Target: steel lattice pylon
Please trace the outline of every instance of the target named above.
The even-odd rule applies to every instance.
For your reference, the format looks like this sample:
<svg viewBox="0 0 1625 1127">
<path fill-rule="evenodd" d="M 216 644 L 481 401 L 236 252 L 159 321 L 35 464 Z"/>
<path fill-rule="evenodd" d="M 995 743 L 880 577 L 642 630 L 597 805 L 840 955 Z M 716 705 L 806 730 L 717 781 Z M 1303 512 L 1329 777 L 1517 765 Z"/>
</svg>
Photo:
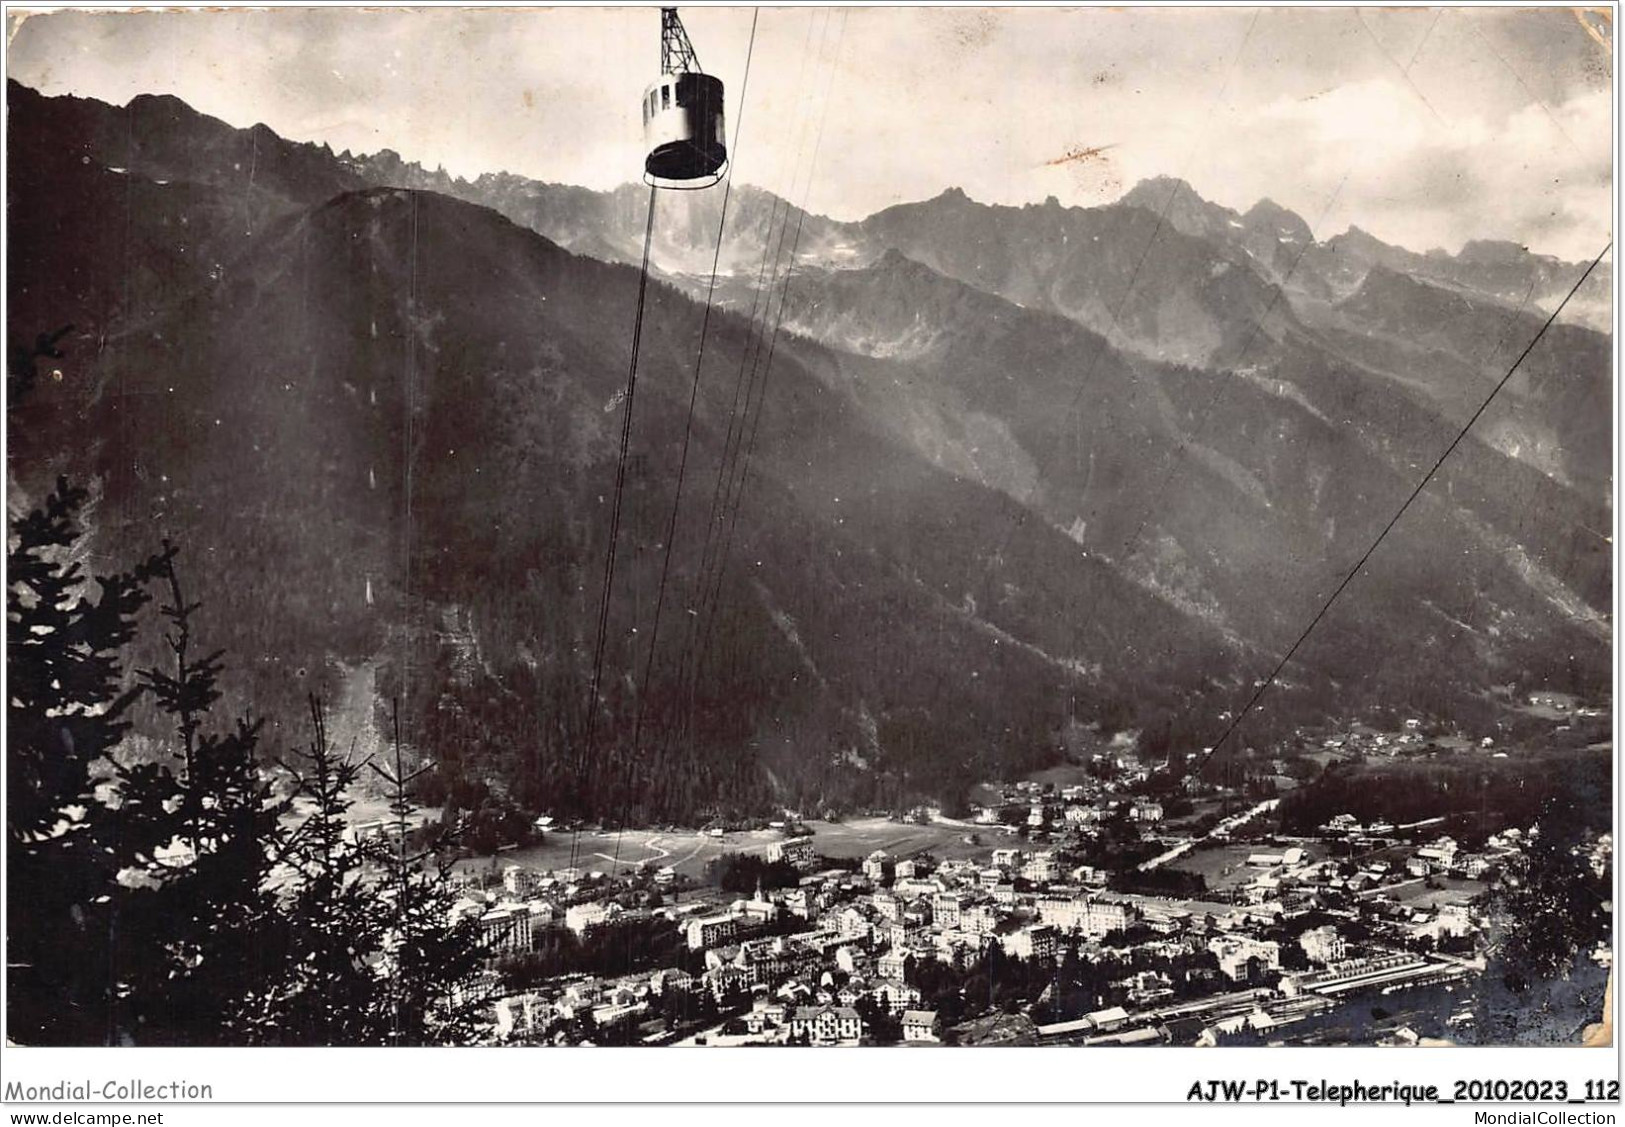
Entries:
<svg viewBox="0 0 1625 1127">
<path fill-rule="evenodd" d="M 661 69 L 664 74 L 702 73 L 696 54 L 688 38 L 675 8 L 662 8 Z"/>
</svg>

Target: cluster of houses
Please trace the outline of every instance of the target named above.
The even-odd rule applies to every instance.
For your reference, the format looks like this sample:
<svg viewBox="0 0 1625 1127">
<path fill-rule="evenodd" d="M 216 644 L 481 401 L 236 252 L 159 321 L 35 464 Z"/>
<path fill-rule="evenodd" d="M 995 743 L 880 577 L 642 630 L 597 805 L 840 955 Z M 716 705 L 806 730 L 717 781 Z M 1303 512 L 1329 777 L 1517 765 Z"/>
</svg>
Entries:
<svg viewBox="0 0 1625 1127">
<path fill-rule="evenodd" d="M 1475 893 L 1460 885 L 1455 892 L 1409 899 L 1406 893 L 1423 891 L 1423 882 L 1443 877 L 1476 881 L 1486 879 L 1495 864 L 1519 846 L 1524 835 L 1515 829 L 1491 838 L 1482 852 L 1468 853 L 1447 835 L 1407 849 L 1385 850 L 1387 857 L 1367 857 L 1351 861 L 1319 858 L 1306 847 L 1254 851 L 1245 858 L 1248 879 L 1234 888 L 1233 897 L 1252 919 L 1281 921 L 1309 909 L 1334 909 L 1364 917 L 1393 941 L 1403 943 L 1430 937 L 1434 942 L 1470 934 L 1473 929 L 1466 903 Z M 1353 819 L 1340 815 L 1328 837 L 1337 837 Z"/>
<path fill-rule="evenodd" d="M 1096 937 L 1131 926 L 1142 914 L 1131 902 L 1078 883 L 1062 883 L 1058 858 L 1049 850 L 999 849 L 984 863 L 870 855 L 857 870 L 835 869 L 805 874 L 796 887 L 764 891 L 730 903 L 702 902 L 663 909 L 679 929 L 687 949 L 704 959 L 697 974 L 672 967 L 611 982 L 577 981 L 550 991 L 495 1001 L 498 1032 L 520 1037 L 589 1008 L 599 1025 L 648 1013 L 665 990 L 708 993 L 717 1001 L 750 997 L 744 1032 L 731 1035 L 734 1042 L 844 1044 L 864 1036 L 859 1011 L 871 1007 L 901 1023 L 905 1041 L 934 1039 L 935 1021 L 918 989 L 907 981 L 910 965 L 928 959 L 963 968 L 994 945 L 1013 958 L 1053 960 L 1068 937 Z M 558 917 L 546 900 L 477 902 L 471 898 L 459 910 L 478 914 L 499 955 L 528 947 L 537 927 L 591 925 L 617 918 L 614 902 L 588 901 L 573 904 Z M 544 881 L 510 869 L 503 883 L 516 896 L 543 889 Z M 781 843 L 777 859 L 811 865 L 815 857 L 792 840 Z M 1102 874 L 1085 868 L 1070 875 L 1098 882 Z"/>
<path fill-rule="evenodd" d="M 1358 724 L 1339 734 L 1322 738 L 1319 743 L 1323 750 L 1345 755 L 1396 757 L 1432 746 L 1429 725 L 1419 718 L 1406 718 L 1397 731 L 1385 731 Z M 1567 699 L 1560 694 L 1532 694 L 1528 699 L 1531 707 L 1551 709 L 1559 713 L 1567 713 L 1570 707 Z M 1475 736 L 1457 731 L 1451 736 L 1455 740 L 1475 744 L 1480 750 L 1489 751 L 1496 747 L 1496 737 L 1488 735 Z M 1577 717 L 1593 717 L 1605 714 L 1601 709 L 1575 709 L 1572 714 Z M 1497 751 L 1495 758 L 1506 758 L 1506 753 Z M 1436 734 L 1440 731 L 1435 726 L 1432 731 Z"/>
<path fill-rule="evenodd" d="M 1165 819 L 1163 803 L 1144 796 L 1090 801 L 1084 797 L 1084 787 L 1070 787 L 1054 795 L 1034 796 L 1028 800 L 1025 812 L 1014 825 L 1008 820 L 1008 807 L 985 806 L 975 812 L 977 824 L 992 826 L 1013 833 L 1023 826 L 1032 839 L 1042 839 L 1045 835 L 1065 830 L 1087 830 L 1102 823 L 1121 810 L 1132 821 L 1143 827 L 1155 826 Z"/>
<path fill-rule="evenodd" d="M 995 948 L 1006 957 L 1050 962 L 1071 951 L 1093 958 L 1106 938 L 1134 932 L 1133 949 L 1154 957 L 1211 956 L 1213 1003 L 1173 1002 L 1175 982 L 1158 970 L 1142 970 L 1112 986 L 1121 1005 L 1031 1035 L 1087 1043 L 1131 1043 L 1149 1037 L 1221 1036 L 1232 1025 L 1254 1029 L 1290 1024 L 1369 984 L 1407 985 L 1465 973 L 1460 966 L 1412 940 L 1468 937 L 1476 928 L 1464 894 L 1416 897 L 1397 888 L 1432 877 L 1482 878 L 1498 859 L 1523 844 L 1518 829 L 1495 836 L 1481 851 L 1469 851 L 1447 836 L 1400 849 L 1417 828 L 1367 823 L 1342 813 L 1320 828 L 1323 841 L 1259 847 L 1245 857 L 1246 880 L 1203 900 L 1108 892 L 1104 871 L 1070 864 L 1041 832 L 1017 846 L 995 846 L 976 859 L 895 858 L 876 850 L 852 868 L 822 869 L 814 837 L 792 835 L 767 847 L 767 861 L 796 868 L 797 883 L 730 900 L 703 893 L 687 904 L 627 907 L 626 881 L 574 870 L 540 873 L 509 865 L 499 894 L 470 895 L 456 910 L 477 918 L 494 957 L 529 949 L 543 928 L 565 928 L 580 935 L 627 918 L 664 916 L 679 930 L 686 968 L 672 966 L 607 980 L 578 976 L 553 980 L 524 995 L 493 999 L 497 1036 L 525 1040 L 589 1011 L 598 1026 L 634 1021 L 652 1044 L 683 1036 L 709 1044 L 851 1045 L 869 1041 L 881 1014 L 906 1043 L 938 1041 L 945 1032 L 910 970 L 931 961 L 963 970 Z M 1163 820 L 1162 805 L 1144 797 L 1116 799 L 1094 781 L 1059 790 L 1018 783 L 1012 797 L 1028 804 L 1039 825 L 1083 825 L 1123 815 L 1146 826 Z M 710 996 L 720 1014 L 714 1028 L 672 1030 L 659 1018 L 668 991 Z M 1316 855 L 1331 841 L 1371 847 L 1381 857 L 1347 861 Z M 1289 922 L 1310 911 L 1334 918 L 1297 935 Z M 1340 928 L 1344 919 L 1363 921 L 1357 945 Z M 1007 1020 L 986 1035 L 995 1039 L 1009 1032 Z M 1247 997 L 1244 1015 L 1229 999 Z"/>
<path fill-rule="evenodd" d="M 465 874 L 463 893 L 450 909 L 453 921 L 468 918 L 477 920 L 482 948 L 492 960 L 531 950 L 535 938 L 547 928 L 562 928 L 580 937 L 596 927 L 619 920 L 629 921 L 653 915 L 646 907 L 623 907 L 622 899 L 636 899 L 640 883 L 606 873 L 575 868 L 541 871 L 510 863 L 503 871 L 500 889 L 485 889 L 476 875 Z M 664 883 L 656 873 L 652 884 Z"/>
<path fill-rule="evenodd" d="M 1452 837 L 1442 836 L 1417 848 L 1406 861 L 1405 870 L 1411 877 L 1450 876 L 1473 880 L 1482 879 L 1498 860 L 1521 846 L 1523 835 L 1519 829 L 1513 828 L 1489 838 L 1483 851 L 1464 850 Z M 1343 813 L 1335 816 L 1318 828 L 1326 838 L 1346 840 L 1358 849 L 1374 849 L 1397 842 L 1401 828 L 1379 819 L 1363 826 L 1354 815 Z M 1385 868 L 1364 874 L 1377 882 L 1387 873 Z"/>
<path fill-rule="evenodd" d="M 667 1041 L 665 1024 L 655 1016 L 655 1007 L 667 992 L 691 993 L 709 986 L 739 988 L 755 979 L 760 987 L 749 992 L 749 1010 L 695 1039 L 698 1044 L 803 1044 L 817 1046 L 857 1045 L 862 1042 L 867 1028 L 855 1004 L 872 993 L 859 987 L 769 990 L 761 987 L 764 964 L 722 957 L 700 977 L 675 968 L 608 980 L 583 975 L 551 989 L 498 998 L 493 1003 L 496 1036 L 503 1040 L 523 1040 L 557 1027 L 556 1022 L 590 1014 L 596 1027 L 606 1027 L 624 1021 L 640 1021 L 648 1031 L 643 1040 L 653 1044 Z M 936 1040 L 936 1014 L 896 1005 L 881 991 L 882 1003 L 901 1023 L 907 1039 Z M 781 975 L 802 961 L 799 953 L 783 950 L 773 957 Z"/>
<path fill-rule="evenodd" d="M 718 1005 L 750 1006 L 728 1031 L 710 1032 L 708 1044 L 853 1044 L 866 1038 L 863 1013 L 884 1013 L 900 1025 L 906 1041 L 930 1041 L 942 1035 L 928 1001 L 910 981 L 910 967 L 929 960 L 963 968 L 996 946 L 1008 957 L 1044 961 L 1141 926 L 1160 955 L 1210 952 L 1224 980 L 1244 987 L 1280 970 L 1280 945 L 1255 933 L 1301 907 L 1290 894 L 1286 903 L 1207 903 L 1106 892 L 1101 872 L 1082 866 L 1063 873 L 1058 854 L 1048 849 L 997 848 L 983 861 L 898 858 L 872 852 L 857 868 L 806 872 L 794 887 L 769 890 L 730 902 L 704 901 L 664 909 L 701 965 L 694 971 L 671 967 L 612 980 L 579 979 L 495 1002 L 497 1031 L 504 1037 L 524 1037 L 590 1010 L 597 1025 L 655 1017 L 665 992 L 708 993 Z M 572 903 L 560 916 L 512 900 L 469 906 L 497 938 L 496 952 L 523 949 L 538 926 L 585 928 L 629 914 L 607 900 Z M 1273 874 L 1279 891 L 1311 887 L 1322 871 L 1299 846 L 1276 853 L 1259 853 L 1248 860 Z M 1348 950 L 1334 926 L 1308 931 L 1299 942 L 1310 963 L 1323 970 L 1347 960 Z M 1155 972 L 1143 972 L 1117 985 L 1131 1004 L 1153 1007 L 1173 994 L 1171 980 Z M 573 874 L 529 875 L 509 868 L 503 884 L 515 897 L 556 887 Z M 817 856 L 795 839 L 779 844 L 777 858 L 809 869 Z M 1115 1034 L 1099 1021 L 1089 1028 L 1098 1035 Z M 563 884 L 561 891 L 581 891 L 579 880 Z M 650 1038 L 658 1038 L 665 1027 L 652 1021 Z"/>
</svg>

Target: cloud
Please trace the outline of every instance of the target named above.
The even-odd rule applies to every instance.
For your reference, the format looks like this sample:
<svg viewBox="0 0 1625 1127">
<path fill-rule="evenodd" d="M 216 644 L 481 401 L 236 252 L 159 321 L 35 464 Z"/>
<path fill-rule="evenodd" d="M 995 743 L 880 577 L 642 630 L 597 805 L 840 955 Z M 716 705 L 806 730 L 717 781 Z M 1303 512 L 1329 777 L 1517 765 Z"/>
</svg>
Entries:
<svg viewBox="0 0 1625 1127">
<path fill-rule="evenodd" d="M 1528 103 L 1498 119 L 1489 114 L 1460 114 L 1442 119 L 1427 108 L 1423 95 L 1396 76 L 1350 82 L 1300 98 L 1277 98 L 1249 113 L 1221 122 L 1208 157 L 1189 178 L 1200 191 L 1239 209 L 1266 195 L 1304 215 L 1322 239 L 1353 223 L 1387 240 L 1421 250 L 1439 246 L 1452 250 L 1473 238 L 1507 238 L 1571 259 L 1591 258 L 1607 239 L 1612 213 L 1611 100 L 1607 90 L 1582 92 L 1552 107 Z"/>
<path fill-rule="evenodd" d="M 815 146 L 819 154 L 807 197 L 810 208 L 849 219 L 956 185 L 985 202 L 1103 204 L 1148 175 L 1173 174 L 1238 210 L 1265 196 L 1297 210 L 1323 235 L 1353 223 L 1416 248 L 1501 236 L 1573 258 L 1607 232 L 1612 104 L 1606 54 L 1567 9 L 1101 9 L 761 8 L 746 105 L 740 105 L 751 9 L 697 7 L 683 13 L 703 63 L 729 83 L 728 121 L 742 128 L 735 169 L 739 179 L 801 198 Z M 655 64 L 659 25 L 650 8 L 370 10 L 330 8 L 219 12 L 53 13 L 24 22 L 7 57 L 12 76 L 49 93 L 71 92 L 121 103 L 140 92 L 171 92 L 237 126 L 262 121 L 288 137 L 362 150 L 391 149 L 465 176 L 498 169 L 604 189 L 636 177 L 641 160 L 637 99 Z M 1097 161 L 1050 164 L 1065 153 L 1108 146 Z"/>
</svg>

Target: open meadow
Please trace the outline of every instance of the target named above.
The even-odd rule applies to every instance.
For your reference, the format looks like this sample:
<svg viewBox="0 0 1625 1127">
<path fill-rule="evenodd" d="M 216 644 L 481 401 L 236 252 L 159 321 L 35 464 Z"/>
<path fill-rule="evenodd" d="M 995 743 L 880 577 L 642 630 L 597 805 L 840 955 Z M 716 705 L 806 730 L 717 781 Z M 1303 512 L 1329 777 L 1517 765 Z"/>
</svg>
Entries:
<svg viewBox="0 0 1625 1127">
<path fill-rule="evenodd" d="M 470 869 L 517 864 L 536 869 L 554 870 L 572 866 L 611 873 L 646 863 L 658 867 L 670 866 L 681 875 L 703 880 L 708 862 L 728 853 L 764 854 L 772 843 L 784 839 L 777 830 L 731 831 L 718 838 L 698 830 L 686 829 L 630 829 L 623 832 L 595 830 L 551 832 L 543 842 L 485 857 L 469 858 L 459 863 L 459 868 Z M 817 853 L 836 859 L 861 859 L 878 848 L 895 857 L 906 857 L 927 850 L 944 859 L 983 855 L 1007 839 L 996 830 L 955 825 L 912 825 L 881 818 L 861 818 L 842 822 L 808 821 Z M 963 839 L 976 835 L 979 843 L 973 846 Z"/>
</svg>

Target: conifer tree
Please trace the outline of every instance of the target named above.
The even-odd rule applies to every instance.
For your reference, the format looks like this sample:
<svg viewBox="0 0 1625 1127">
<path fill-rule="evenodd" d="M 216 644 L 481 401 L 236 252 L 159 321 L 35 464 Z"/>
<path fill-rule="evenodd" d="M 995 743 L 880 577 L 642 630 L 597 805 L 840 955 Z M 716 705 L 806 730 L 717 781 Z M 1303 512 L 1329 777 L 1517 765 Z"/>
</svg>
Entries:
<svg viewBox="0 0 1625 1127">
<path fill-rule="evenodd" d="M 166 542 L 157 571 L 169 594 L 159 610 L 170 625 L 163 638 L 173 660 L 171 668 L 149 667 L 139 673 L 160 711 L 173 718 L 177 739 L 173 755 L 180 774 L 161 764 L 120 764 L 118 820 L 126 832 L 133 823 L 145 827 L 144 839 L 160 846 L 136 857 L 142 887 L 127 899 L 124 928 L 136 941 L 124 943 L 118 961 L 129 990 L 122 1011 L 130 1037 L 142 1043 L 189 1044 L 231 1043 L 241 1038 L 246 1000 L 264 992 L 285 951 L 287 923 L 268 880 L 283 846 L 280 818 L 288 803 L 277 799 L 256 758 L 262 722 L 238 718 L 224 733 L 205 728 L 208 710 L 219 699 L 220 652 L 195 656 L 192 620 L 200 605 L 186 602 L 175 563 L 176 550 Z"/>
<path fill-rule="evenodd" d="M 82 548 L 77 516 L 88 495 L 62 481 L 40 509 L 12 521 L 8 561 L 8 1033 L 24 1044 L 458 1044 L 476 1038 L 488 1006 L 479 990 L 485 954 L 477 919 L 453 917 L 457 894 L 441 854 L 449 838 L 417 851 L 410 844 L 411 783 L 424 771 L 406 772 L 397 728 L 393 771 L 379 772 L 391 783 L 394 847 L 373 852 L 351 840 L 346 821 L 359 764 L 332 755 L 320 707 L 312 700 L 313 738 L 288 796 L 279 799 L 258 761 L 261 722 L 241 718 L 217 732 L 207 715 L 219 699 L 220 654 L 198 656 L 193 633 L 196 604 L 185 601 L 171 544 L 128 573 L 87 579 L 74 556 Z M 132 684 L 122 660 L 155 579 L 166 585 L 168 665 L 145 668 Z M 126 743 L 132 705 L 146 691 L 176 731 L 171 762 L 141 756 Z M 306 816 L 289 818 L 297 800 Z"/>
<path fill-rule="evenodd" d="M 392 916 L 383 951 L 389 986 L 387 997 L 391 1045 L 455 1045 L 472 1041 L 488 1008 L 480 986 L 485 944 L 478 919 L 472 915 L 454 916 L 457 895 L 448 864 L 436 858 L 451 842 L 447 834 L 424 849 L 413 849 L 410 843 L 411 784 L 430 769 L 426 764 L 409 771 L 404 766 L 397 703 L 393 723 L 393 763 L 391 769 L 369 764 L 390 789 L 395 849 L 386 854 L 387 885 L 379 891 L 391 904 Z"/>
<path fill-rule="evenodd" d="M 79 539 L 77 516 L 89 494 L 61 478 L 43 506 L 13 521 L 8 546 L 8 834 L 15 845 L 54 839 L 65 807 L 91 802 L 107 754 L 128 728 L 126 713 L 141 691 L 126 684 L 120 651 L 135 635 L 137 613 L 150 597 L 144 587 L 164 561 L 156 555 L 131 572 L 88 579 L 74 555 Z M 89 596 L 91 582 L 101 589 L 96 597 Z"/>
<path fill-rule="evenodd" d="M 284 905 L 290 922 L 286 961 L 275 981 L 251 1001 L 246 1036 L 252 1043 L 355 1046 L 387 1044 L 391 1028 L 387 1006 L 379 999 L 386 986 L 376 967 L 390 917 L 367 870 L 383 859 L 355 837 L 346 820 L 354 801 L 349 797 L 362 765 L 349 754 L 340 759 L 331 749 L 321 703 L 313 696 L 308 700 L 313 734 L 308 748 L 293 761 L 278 761 L 294 780 L 295 809 L 303 817 L 289 835 L 282 859 L 294 886 Z"/>
<path fill-rule="evenodd" d="M 118 991 L 109 963 L 120 939 L 112 892 L 121 863 L 100 829 L 111 753 L 128 728 L 128 710 L 141 690 L 127 683 L 121 652 L 134 635 L 138 613 L 149 597 L 144 587 L 162 562 L 155 556 L 128 572 L 87 578 L 75 555 L 80 546 L 79 514 L 89 494 L 60 479 L 41 507 L 12 521 L 8 541 L 7 656 L 8 676 L 7 747 L 8 1030 L 12 1040 L 38 1044 L 97 1044 L 113 1038 L 111 1016 Z"/>
</svg>

